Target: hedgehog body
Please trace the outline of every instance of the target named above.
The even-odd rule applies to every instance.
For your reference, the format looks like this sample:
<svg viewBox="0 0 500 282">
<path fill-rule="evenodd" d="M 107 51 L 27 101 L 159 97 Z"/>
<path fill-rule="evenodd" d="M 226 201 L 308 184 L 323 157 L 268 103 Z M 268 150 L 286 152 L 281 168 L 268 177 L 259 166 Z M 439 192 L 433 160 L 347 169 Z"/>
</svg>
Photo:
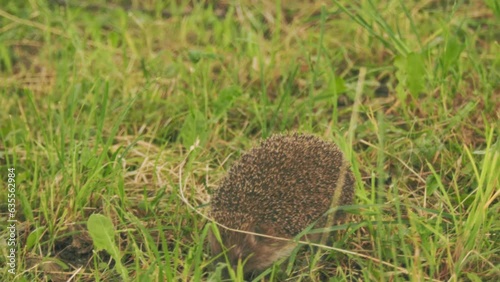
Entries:
<svg viewBox="0 0 500 282">
<path fill-rule="evenodd" d="M 244 154 L 238 162 L 234 164 L 216 192 L 212 200 L 211 215 L 215 221 L 229 228 L 283 238 L 293 238 L 317 220 L 324 225 L 326 221 L 325 213 L 332 207 L 347 205 L 352 202 L 353 195 L 354 177 L 341 152 L 336 145 L 322 140 L 314 136 L 295 133 L 290 135 L 275 135 L 261 143 L 261 145 Z M 213 255 L 218 255 L 226 249 L 229 260 L 234 268 L 240 259 L 244 263 L 244 273 L 259 272 L 270 266 L 275 261 L 290 254 L 295 245 L 289 241 L 275 239 L 218 228 L 225 248 L 223 248 L 212 233 L 208 238 Z"/>
</svg>

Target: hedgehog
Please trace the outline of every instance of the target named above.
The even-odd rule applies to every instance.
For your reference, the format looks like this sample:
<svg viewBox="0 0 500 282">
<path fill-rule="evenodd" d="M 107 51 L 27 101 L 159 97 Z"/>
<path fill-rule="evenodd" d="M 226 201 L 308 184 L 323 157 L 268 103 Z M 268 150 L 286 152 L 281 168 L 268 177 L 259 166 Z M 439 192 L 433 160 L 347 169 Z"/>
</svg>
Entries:
<svg viewBox="0 0 500 282">
<path fill-rule="evenodd" d="M 293 239 L 312 224 L 316 223 L 315 227 L 325 227 L 332 222 L 326 214 L 333 207 L 348 205 L 352 202 L 354 193 L 354 177 L 342 153 L 335 144 L 321 140 L 313 135 L 295 133 L 274 135 L 243 155 L 231 168 L 212 197 L 210 214 L 214 221 L 231 229 L 288 239 Z M 220 227 L 219 232 L 222 245 L 213 233 L 209 234 L 208 240 L 212 255 L 218 256 L 225 251 L 231 267 L 235 268 L 241 260 L 245 276 L 258 274 L 266 269 L 279 259 L 288 257 L 297 245 L 291 240 L 283 240 L 235 231 Z M 321 235 L 317 233 L 300 238 L 317 242 Z M 335 221 L 342 219 L 343 214 L 338 212 L 334 214 Z"/>
</svg>

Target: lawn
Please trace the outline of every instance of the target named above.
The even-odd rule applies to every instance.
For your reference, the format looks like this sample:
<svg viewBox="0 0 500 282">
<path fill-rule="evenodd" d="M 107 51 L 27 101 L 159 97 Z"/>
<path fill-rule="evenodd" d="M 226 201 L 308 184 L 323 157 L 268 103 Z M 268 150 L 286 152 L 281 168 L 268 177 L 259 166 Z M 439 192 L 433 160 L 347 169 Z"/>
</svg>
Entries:
<svg viewBox="0 0 500 282">
<path fill-rule="evenodd" d="M 254 280 L 272 281 L 500 281 L 500 3 L 496 0 L 458 1 L 337 0 L 323 1 L 199 1 L 115 0 L 107 1 L 39 0 L 17 1 L 0 0 L 0 281 L 220 281 L 224 264 L 215 264 L 205 240 L 212 225 L 209 219 L 210 197 L 237 158 L 271 134 L 286 132 L 310 133 L 337 144 L 347 157 L 356 178 L 355 204 L 347 208 L 347 223 L 334 227 L 330 244 L 297 248 L 289 259 L 278 263 Z M 242 281 L 241 272 L 230 273 L 233 280 Z"/>
</svg>

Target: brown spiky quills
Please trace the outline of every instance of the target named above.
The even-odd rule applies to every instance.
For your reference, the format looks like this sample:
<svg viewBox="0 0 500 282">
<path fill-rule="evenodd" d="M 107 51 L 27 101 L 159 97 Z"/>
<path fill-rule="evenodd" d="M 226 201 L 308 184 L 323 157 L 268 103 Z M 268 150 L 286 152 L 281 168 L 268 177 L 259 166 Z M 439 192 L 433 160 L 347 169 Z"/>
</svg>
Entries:
<svg viewBox="0 0 500 282">
<path fill-rule="evenodd" d="M 293 238 L 317 220 L 324 223 L 332 221 L 321 218 L 331 207 L 347 205 L 352 202 L 354 191 L 354 178 L 342 153 L 336 145 L 322 140 L 312 135 L 294 133 L 287 135 L 274 135 L 242 156 L 231 168 L 213 197 L 211 205 L 211 215 L 216 222 L 229 228 L 283 238 Z M 226 249 L 229 261 L 233 267 L 237 265 L 238 260 L 245 261 L 244 273 L 259 272 L 270 266 L 275 261 L 290 254 L 296 244 L 234 231 L 219 228 L 223 248 L 212 233 L 208 238 L 213 255 L 218 255 Z"/>
</svg>

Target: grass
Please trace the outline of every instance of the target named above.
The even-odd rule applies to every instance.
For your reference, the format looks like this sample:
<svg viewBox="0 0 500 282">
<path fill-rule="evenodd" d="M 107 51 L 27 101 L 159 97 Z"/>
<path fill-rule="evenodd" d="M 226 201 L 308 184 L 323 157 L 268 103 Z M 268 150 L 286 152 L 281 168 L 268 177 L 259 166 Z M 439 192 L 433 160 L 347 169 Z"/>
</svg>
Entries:
<svg viewBox="0 0 500 282">
<path fill-rule="evenodd" d="M 0 1 L 0 167 L 2 187 L 6 192 L 10 168 L 15 168 L 15 216 L 16 220 L 15 274 L 9 273 L 9 193 L 0 192 L 1 232 L 0 281 L 14 281 L 218 281 L 222 266 L 214 266 L 205 242 L 210 227 L 205 218 L 211 193 L 239 155 L 273 133 L 288 131 L 310 132 L 338 143 L 350 161 L 357 181 L 355 203 L 349 210 L 350 223 L 336 228 L 334 250 L 326 246 L 296 250 L 282 268 L 276 265 L 265 273 L 270 281 L 497 281 L 500 276 L 499 130 L 500 88 L 499 7 L 496 1 L 293 1 L 222 1 L 218 4 L 201 1 L 29 1 Z M 241 280 L 241 273 L 235 272 L 234 280 Z"/>
</svg>

